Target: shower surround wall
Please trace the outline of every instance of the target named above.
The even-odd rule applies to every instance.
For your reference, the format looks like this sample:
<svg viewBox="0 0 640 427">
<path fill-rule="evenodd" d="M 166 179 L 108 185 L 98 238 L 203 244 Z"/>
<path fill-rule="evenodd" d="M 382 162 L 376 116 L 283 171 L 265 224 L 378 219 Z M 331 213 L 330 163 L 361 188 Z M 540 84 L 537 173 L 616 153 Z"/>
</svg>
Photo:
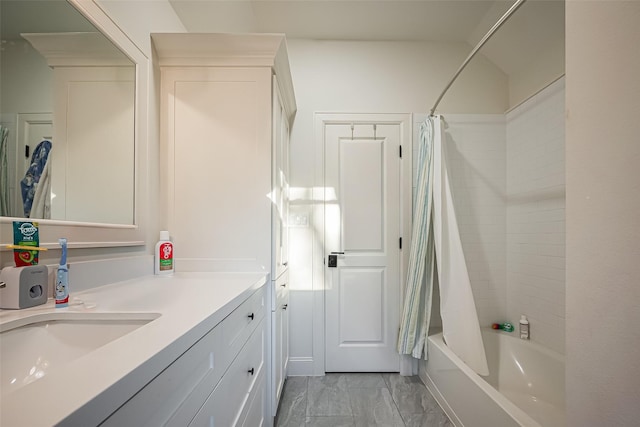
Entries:
<svg viewBox="0 0 640 427">
<path fill-rule="evenodd" d="M 517 322 L 522 314 L 526 314 L 530 321 L 531 339 L 564 355 L 565 331 L 565 145 L 564 122 L 564 79 L 563 77 L 506 115 L 507 157 L 506 193 L 507 197 L 507 313 L 510 321 Z"/>
<path fill-rule="evenodd" d="M 562 78 L 505 115 L 465 115 L 445 114 L 445 142 L 458 224 L 480 323 L 484 328 L 497 321 L 509 321 L 517 325 L 522 313 L 530 317 L 531 339 L 564 355 L 564 305 L 565 299 L 564 260 L 564 80 Z M 414 141 L 418 141 L 419 125 L 427 116 L 416 114 L 414 118 Z M 440 326 L 439 309 L 436 305 L 432 318 L 432 326 Z"/>
</svg>

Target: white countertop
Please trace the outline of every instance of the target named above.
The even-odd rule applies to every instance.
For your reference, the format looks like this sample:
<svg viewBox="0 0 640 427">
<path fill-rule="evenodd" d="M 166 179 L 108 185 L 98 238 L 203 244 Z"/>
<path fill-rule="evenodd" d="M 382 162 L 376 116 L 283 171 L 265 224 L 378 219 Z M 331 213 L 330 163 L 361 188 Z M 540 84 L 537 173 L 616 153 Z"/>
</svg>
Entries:
<svg viewBox="0 0 640 427">
<path fill-rule="evenodd" d="M 0 402 L 0 426 L 5 427 L 31 427 L 56 425 L 91 426 L 96 425 L 107 417 L 236 308 L 252 293 L 266 283 L 266 273 L 177 273 L 171 277 L 151 276 L 99 287 L 78 293 L 71 292 L 71 307 L 56 310 L 51 299 L 47 304 L 23 310 L 0 310 L 0 323 L 36 314 L 67 311 L 85 312 L 158 313 L 160 317 L 66 365 L 48 371 L 43 377 L 8 394 Z M 81 300 L 85 304 L 74 303 L 74 298 Z"/>
</svg>

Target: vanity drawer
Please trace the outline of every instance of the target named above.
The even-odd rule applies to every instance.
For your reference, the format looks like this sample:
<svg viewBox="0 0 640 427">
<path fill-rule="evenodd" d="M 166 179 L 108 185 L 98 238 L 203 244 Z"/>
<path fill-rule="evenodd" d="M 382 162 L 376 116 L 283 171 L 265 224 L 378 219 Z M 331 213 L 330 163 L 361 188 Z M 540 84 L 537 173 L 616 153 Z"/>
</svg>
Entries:
<svg viewBox="0 0 640 427">
<path fill-rule="evenodd" d="M 263 318 L 265 313 L 265 291 L 263 286 L 251 296 L 242 304 L 221 322 L 220 326 L 222 331 L 222 342 L 225 347 L 228 361 L 232 361 L 244 345 L 251 334 L 256 328 Z"/>
<path fill-rule="evenodd" d="M 191 420 L 222 376 L 228 363 L 222 341 L 222 330 L 219 325 L 204 336 L 195 344 L 100 425 L 118 427 L 127 425 L 132 426 L 146 426 L 153 427 L 164 425 L 184 426 Z"/>
<path fill-rule="evenodd" d="M 265 370 L 264 359 L 265 334 L 264 321 L 261 320 L 243 349 L 231 365 L 223 377 L 218 386 L 209 397 L 189 426 L 203 427 L 208 426 L 223 426 L 228 427 L 241 426 L 250 408 L 250 404 L 255 392 L 264 393 L 264 383 L 263 379 Z"/>
<path fill-rule="evenodd" d="M 265 381 L 266 375 L 263 369 L 258 381 L 253 389 L 249 399 L 249 406 L 245 411 L 247 416 L 242 415 L 240 419 L 244 419 L 241 427 L 260 427 L 264 425 L 266 397 L 266 392 Z"/>
</svg>

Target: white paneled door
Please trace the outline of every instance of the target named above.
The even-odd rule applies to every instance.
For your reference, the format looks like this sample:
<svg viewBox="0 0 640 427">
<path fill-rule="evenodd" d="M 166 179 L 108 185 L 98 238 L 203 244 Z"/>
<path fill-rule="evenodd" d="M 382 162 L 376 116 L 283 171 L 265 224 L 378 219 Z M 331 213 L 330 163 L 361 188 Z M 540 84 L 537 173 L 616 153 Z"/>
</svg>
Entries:
<svg viewBox="0 0 640 427">
<path fill-rule="evenodd" d="M 398 372 L 400 360 L 396 348 L 400 311 L 401 174 L 401 158 L 400 154 L 401 126 L 397 123 L 356 122 L 352 124 L 324 123 L 325 151 L 325 309 L 325 372 Z"/>
</svg>

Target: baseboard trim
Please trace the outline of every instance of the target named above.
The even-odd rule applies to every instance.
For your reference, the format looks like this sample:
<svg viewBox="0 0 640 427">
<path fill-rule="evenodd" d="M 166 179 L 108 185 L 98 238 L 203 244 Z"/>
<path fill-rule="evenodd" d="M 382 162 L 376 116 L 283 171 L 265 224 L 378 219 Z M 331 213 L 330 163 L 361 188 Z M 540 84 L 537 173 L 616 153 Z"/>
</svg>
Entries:
<svg viewBox="0 0 640 427">
<path fill-rule="evenodd" d="M 314 364 L 313 357 L 290 357 L 289 360 L 287 374 L 289 376 L 313 376 L 314 372 L 313 368 Z"/>
</svg>

